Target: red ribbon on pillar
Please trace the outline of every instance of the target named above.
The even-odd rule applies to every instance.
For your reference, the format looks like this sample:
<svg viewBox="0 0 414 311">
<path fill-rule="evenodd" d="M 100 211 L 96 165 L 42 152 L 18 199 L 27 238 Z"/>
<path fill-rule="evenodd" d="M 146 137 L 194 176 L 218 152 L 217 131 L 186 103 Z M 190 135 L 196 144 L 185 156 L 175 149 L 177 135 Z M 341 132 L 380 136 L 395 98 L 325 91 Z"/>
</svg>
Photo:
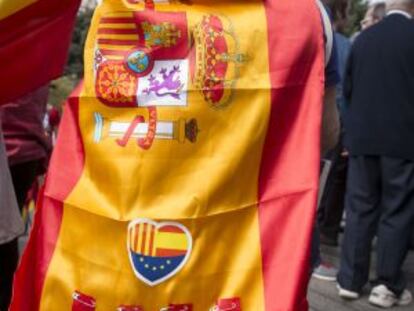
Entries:
<svg viewBox="0 0 414 311">
<path fill-rule="evenodd" d="M 234 297 L 236 298 L 229 298 L 219 299 L 215 311 L 242 311 L 241 307 L 241 303 L 240 298 Z"/>
<path fill-rule="evenodd" d="M 75 291 L 72 296 L 73 300 L 72 307 L 72 311 L 94 311 L 96 308 L 96 301 L 93 297 L 89 296 L 77 291 Z"/>
</svg>

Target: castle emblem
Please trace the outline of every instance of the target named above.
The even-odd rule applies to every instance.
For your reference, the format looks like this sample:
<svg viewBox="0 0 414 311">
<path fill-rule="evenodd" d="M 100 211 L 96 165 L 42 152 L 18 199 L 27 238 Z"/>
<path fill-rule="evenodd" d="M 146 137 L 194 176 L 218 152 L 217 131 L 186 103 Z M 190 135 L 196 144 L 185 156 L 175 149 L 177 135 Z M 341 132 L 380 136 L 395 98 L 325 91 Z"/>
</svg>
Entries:
<svg viewBox="0 0 414 311">
<path fill-rule="evenodd" d="M 177 28 L 176 26 L 171 23 L 167 22 L 163 22 L 158 24 L 152 24 L 148 22 L 142 22 L 141 26 L 144 33 L 145 45 L 147 48 L 160 47 L 168 48 L 176 45 L 178 40 L 181 36 L 181 32 Z"/>
</svg>

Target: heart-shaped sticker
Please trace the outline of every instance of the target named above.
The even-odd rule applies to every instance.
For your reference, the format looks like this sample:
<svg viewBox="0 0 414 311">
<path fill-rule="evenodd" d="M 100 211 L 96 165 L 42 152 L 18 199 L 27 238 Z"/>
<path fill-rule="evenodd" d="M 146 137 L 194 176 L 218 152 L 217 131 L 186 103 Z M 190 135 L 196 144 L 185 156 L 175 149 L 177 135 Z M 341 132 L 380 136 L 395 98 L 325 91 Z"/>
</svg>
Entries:
<svg viewBox="0 0 414 311">
<path fill-rule="evenodd" d="M 127 248 L 132 268 L 136 276 L 142 281 L 148 285 L 153 286 L 157 285 L 174 276 L 180 271 L 189 259 L 192 249 L 192 238 L 188 229 L 181 224 L 174 222 L 161 222 L 159 223 L 149 219 L 142 218 L 131 221 L 128 226 Z"/>
</svg>

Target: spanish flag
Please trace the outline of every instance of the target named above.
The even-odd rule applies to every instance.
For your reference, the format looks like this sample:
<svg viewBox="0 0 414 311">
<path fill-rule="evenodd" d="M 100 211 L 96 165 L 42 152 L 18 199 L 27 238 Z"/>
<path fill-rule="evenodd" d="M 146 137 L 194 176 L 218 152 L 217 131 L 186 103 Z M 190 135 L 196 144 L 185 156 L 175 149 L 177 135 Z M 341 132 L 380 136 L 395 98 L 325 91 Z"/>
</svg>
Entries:
<svg viewBox="0 0 414 311">
<path fill-rule="evenodd" d="M 308 311 L 306 292 L 310 269 L 309 258 L 310 240 L 318 189 L 321 106 L 324 84 L 324 39 L 320 13 L 314 0 L 209 0 L 175 1 L 104 0 L 95 11 L 85 49 L 85 81 L 68 100 L 44 190 L 36 212 L 34 227 L 15 279 L 12 311 L 99 310 L 185 310 Z"/>
<path fill-rule="evenodd" d="M 50 80 L 59 76 L 62 72 L 66 59 L 76 13 L 81 0 L 0 0 L 0 62 L 1 66 L 0 77 L 0 104 L 13 100 L 43 85 Z"/>
</svg>

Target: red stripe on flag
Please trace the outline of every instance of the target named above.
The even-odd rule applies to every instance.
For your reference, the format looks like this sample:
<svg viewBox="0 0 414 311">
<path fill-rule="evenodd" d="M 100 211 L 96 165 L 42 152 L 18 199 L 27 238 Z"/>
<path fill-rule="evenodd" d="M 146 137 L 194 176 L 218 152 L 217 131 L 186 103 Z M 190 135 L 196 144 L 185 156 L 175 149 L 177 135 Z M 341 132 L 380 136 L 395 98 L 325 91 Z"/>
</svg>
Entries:
<svg viewBox="0 0 414 311">
<path fill-rule="evenodd" d="M 137 45 L 138 41 L 136 40 L 130 40 L 112 39 L 98 39 L 98 44 L 118 45 L 122 46 L 126 46 Z"/>
<path fill-rule="evenodd" d="M 267 17 L 269 65 L 271 87 L 271 111 L 266 139 L 263 150 L 259 182 L 259 219 L 265 299 L 265 310 L 288 310 L 303 311 L 308 310 L 306 291 L 310 269 L 309 257 L 310 235 L 313 226 L 318 185 L 319 163 L 319 146 L 321 111 L 321 101 L 323 93 L 323 37 L 319 12 L 314 1 L 299 0 L 295 1 L 286 1 L 270 0 L 264 2 Z M 280 53 L 288 49 L 289 53 Z"/>
<path fill-rule="evenodd" d="M 39 194 L 35 215 L 34 226 L 30 234 L 30 238 L 24 252 L 19 266 L 14 279 L 13 293 L 12 302 L 10 306 L 10 311 L 25 311 L 40 310 L 40 302 L 47 271 L 53 255 L 58 238 L 63 216 L 63 203 L 44 196 L 43 188 Z M 39 226 L 40 223 L 47 223 L 47 226 Z"/>
<path fill-rule="evenodd" d="M 58 239 L 63 215 L 63 202 L 71 192 L 81 176 L 84 165 L 84 148 L 81 138 L 80 130 L 78 126 L 79 104 L 78 96 L 82 86 L 80 84 L 66 104 L 55 149 L 52 156 L 44 190 L 40 194 L 36 209 L 34 225 L 27 245 L 15 277 L 13 298 L 10 311 L 25 311 L 40 310 L 41 297 L 46 276 Z M 49 183 L 50 179 L 54 183 Z"/>
<path fill-rule="evenodd" d="M 145 223 L 141 226 L 143 226 L 143 229 L 142 234 L 140 238 L 141 238 L 141 254 L 145 255 L 146 238 L 147 230 L 148 225 Z"/>
<path fill-rule="evenodd" d="M 98 34 L 120 34 L 118 35 L 125 34 L 137 34 L 137 30 L 135 29 L 126 29 L 108 28 L 102 28 L 102 27 L 98 29 Z"/>
<path fill-rule="evenodd" d="M 176 226 L 172 226 L 166 225 L 168 226 L 164 226 L 160 228 L 159 227 L 159 232 L 164 232 L 175 233 L 179 233 L 184 234 L 183 230 L 180 228 Z"/>
<path fill-rule="evenodd" d="M 133 230 L 130 230 L 128 233 L 128 242 L 129 240 L 128 247 L 129 249 L 133 249 L 134 241 Z"/>
<path fill-rule="evenodd" d="M 152 256 L 154 244 L 155 231 L 155 227 L 153 226 L 151 226 L 150 240 L 149 243 L 149 251 L 147 255 Z"/>
<path fill-rule="evenodd" d="M 100 50 L 103 55 L 109 55 L 122 56 L 126 54 L 126 51 L 121 51 L 113 50 L 103 49 L 101 50 Z"/>
<path fill-rule="evenodd" d="M 170 257 L 183 256 L 188 252 L 185 250 L 177 250 L 167 249 L 157 248 L 156 252 L 156 256 L 159 257 Z"/>
<path fill-rule="evenodd" d="M 134 242 L 134 238 L 133 233 L 134 233 L 133 229 L 129 230 L 128 231 L 128 249 L 133 249 Z"/>
<path fill-rule="evenodd" d="M 138 250 L 139 234 L 139 230 L 141 225 L 139 224 L 138 223 L 135 227 L 134 242 L 134 252 L 137 252 Z"/>
<path fill-rule="evenodd" d="M 134 23 L 135 25 L 135 19 L 132 17 L 102 17 L 100 20 L 100 24 L 107 24 L 105 23 L 112 24 L 121 24 Z"/>
</svg>

